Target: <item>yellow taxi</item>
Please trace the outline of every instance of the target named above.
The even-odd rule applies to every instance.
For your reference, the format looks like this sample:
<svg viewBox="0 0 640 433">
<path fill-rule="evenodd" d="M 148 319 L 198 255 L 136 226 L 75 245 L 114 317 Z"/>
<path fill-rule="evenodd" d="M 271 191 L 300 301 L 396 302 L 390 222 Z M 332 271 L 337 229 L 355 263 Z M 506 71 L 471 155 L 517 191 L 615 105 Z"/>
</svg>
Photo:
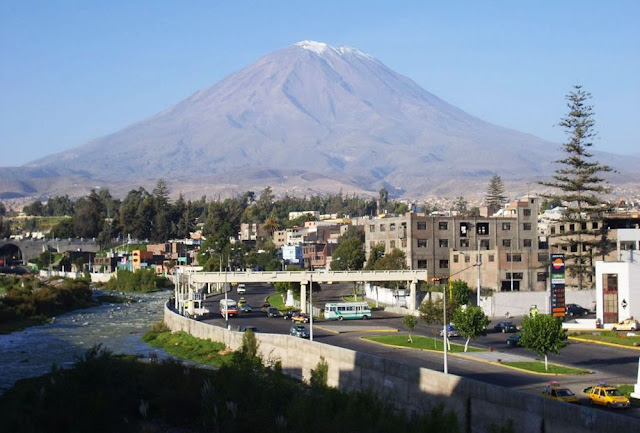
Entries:
<svg viewBox="0 0 640 433">
<path fill-rule="evenodd" d="M 589 395 L 592 404 L 602 405 L 608 408 L 627 408 L 631 405 L 629 399 L 622 394 L 617 388 L 611 386 L 607 386 L 605 382 L 601 382 L 591 388 Z"/>
<path fill-rule="evenodd" d="M 240 297 L 238 302 L 238 306 L 240 307 L 247 304 L 247 302 L 245 298 L 244 297 Z"/>
<path fill-rule="evenodd" d="M 551 399 L 559 401 L 563 401 L 569 403 L 579 403 L 579 399 L 572 391 L 565 387 L 561 387 L 557 381 L 552 381 L 549 385 L 544 387 L 542 391 L 542 396 Z"/>
<path fill-rule="evenodd" d="M 639 329 L 638 321 L 632 317 L 627 319 L 626 319 L 614 325 L 613 324 L 612 330 L 615 331 L 635 331 Z"/>
</svg>

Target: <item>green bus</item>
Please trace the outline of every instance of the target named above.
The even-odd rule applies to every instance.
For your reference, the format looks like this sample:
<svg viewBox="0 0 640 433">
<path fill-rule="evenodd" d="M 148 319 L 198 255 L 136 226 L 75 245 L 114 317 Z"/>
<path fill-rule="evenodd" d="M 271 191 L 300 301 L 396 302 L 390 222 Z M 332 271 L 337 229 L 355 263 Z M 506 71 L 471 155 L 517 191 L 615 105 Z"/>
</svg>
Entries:
<svg viewBox="0 0 640 433">
<path fill-rule="evenodd" d="M 371 310 L 367 302 L 344 302 L 342 303 L 325 303 L 324 316 L 326 320 L 362 319 L 366 320 L 371 317 Z"/>
</svg>

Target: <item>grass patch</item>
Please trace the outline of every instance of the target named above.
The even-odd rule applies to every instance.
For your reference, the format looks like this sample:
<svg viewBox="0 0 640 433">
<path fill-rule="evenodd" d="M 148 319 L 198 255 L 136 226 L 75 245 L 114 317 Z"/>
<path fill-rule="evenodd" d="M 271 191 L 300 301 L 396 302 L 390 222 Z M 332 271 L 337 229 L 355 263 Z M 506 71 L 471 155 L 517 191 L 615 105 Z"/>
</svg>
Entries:
<svg viewBox="0 0 640 433">
<path fill-rule="evenodd" d="M 285 302 L 280 294 L 277 293 L 272 295 L 267 298 L 267 302 L 272 306 L 276 308 L 281 311 L 290 310 L 288 309 L 297 310 L 297 308 L 293 307 L 289 307 L 285 306 Z"/>
<path fill-rule="evenodd" d="M 225 344 L 203 339 L 196 338 L 184 332 L 172 333 L 168 330 L 163 329 L 161 325 L 155 325 L 148 333 L 143 336 L 142 340 L 151 346 L 163 348 L 168 353 L 183 359 L 191 360 L 200 364 L 216 366 L 220 367 L 228 364 L 231 360 L 231 355 L 226 349 Z"/>
<path fill-rule="evenodd" d="M 442 339 L 422 336 L 412 336 L 413 343 L 409 342 L 407 335 L 395 335 L 385 335 L 364 337 L 364 339 L 388 345 L 411 348 L 415 349 L 428 350 L 443 351 L 443 343 Z M 464 345 L 452 343 L 450 352 L 459 353 L 464 352 Z M 480 352 L 484 350 L 472 347 L 468 347 L 468 352 Z"/>
<path fill-rule="evenodd" d="M 545 370 L 545 366 L 544 362 L 540 361 L 531 361 L 529 362 L 503 362 L 502 364 L 523 370 L 537 373 L 556 374 L 576 374 L 574 375 L 583 374 L 589 374 L 589 371 L 580 369 L 548 363 L 548 370 Z"/>
<path fill-rule="evenodd" d="M 628 336 L 625 334 L 620 333 L 611 331 L 602 331 L 597 333 L 575 333 L 570 335 L 580 338 L 593 341 L 604 342 L 624 346 L 636 347 L 640 346 L 640 335 L 636 336 Z"/>
</svg>

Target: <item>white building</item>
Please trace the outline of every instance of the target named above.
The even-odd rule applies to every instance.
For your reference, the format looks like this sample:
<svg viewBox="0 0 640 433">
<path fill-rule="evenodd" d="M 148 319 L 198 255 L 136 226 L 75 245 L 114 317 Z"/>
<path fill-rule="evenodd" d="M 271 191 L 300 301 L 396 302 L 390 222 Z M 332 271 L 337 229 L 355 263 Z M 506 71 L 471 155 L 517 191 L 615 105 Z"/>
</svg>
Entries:
<svg viewBox="0 0 640 433">
<path fill-rule="evenodd" d="M 596 261 L 596 316 L 603 324 L 605 328 L 611 328 L 614 324 L 631 317 L 640 318 L 640 229 L 618 229 L 617 243 L 618 253 L 618 261 Z"/>
</svg>

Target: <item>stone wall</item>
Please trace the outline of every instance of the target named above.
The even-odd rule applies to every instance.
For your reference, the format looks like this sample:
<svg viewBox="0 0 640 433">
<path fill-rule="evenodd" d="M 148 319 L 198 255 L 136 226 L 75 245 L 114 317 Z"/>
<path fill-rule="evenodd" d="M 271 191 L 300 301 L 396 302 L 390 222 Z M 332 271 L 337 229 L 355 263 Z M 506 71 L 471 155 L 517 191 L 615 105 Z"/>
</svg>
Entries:
<svg viewBox="0 0 640 433">
<path fill-rule="evenodd" d="M 628 432 L 637 431 L 638 419 L 613 412 L 552 401 L 539 396 L 436 371 L 407 365 L 380 357 L 286 335 L 258 333 L 259 351 L 266 364 L 280 360 L 284 373 L 298 379 L 308 381 L 312 371 L 324 357 L 329 367 L 328 385 L 344 390 L 370 390 L 386 401 L 393 401 L 399 407 L 408 411 L 423 412 L 441 404 L 458 415 L 461 432 L 485 433 L 492 423 L 499 425 L 512 419 L 518 433 L 562 432 L 566 433 L 611 432 Z M 168 327 L 174 331 L 184 331 L 196 337 L 226 343 L 233 351 L 241 347 L 243 334 L 186 318 L 175 313 L 165 306 L 164 318 Z"/>
</svg>

